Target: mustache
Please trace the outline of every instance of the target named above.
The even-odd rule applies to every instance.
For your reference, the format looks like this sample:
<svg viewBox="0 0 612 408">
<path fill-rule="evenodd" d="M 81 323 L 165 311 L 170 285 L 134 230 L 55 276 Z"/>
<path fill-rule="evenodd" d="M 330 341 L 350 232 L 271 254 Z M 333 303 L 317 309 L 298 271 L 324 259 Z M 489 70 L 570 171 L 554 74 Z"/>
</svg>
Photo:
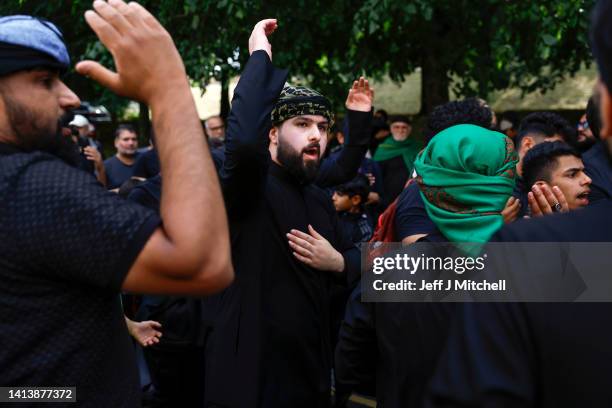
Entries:
<svg viewBox="0 0 612 408">
<path fill-rule="evenodd" d="M 66 111 L 58 120 L 58 126 L 61 128 L 65 127 L 69 127 L 69 123 L 73 120 L 75 115 L 73 111 Z"/>
<path fill-rule="evenodd" d="M 302 153 L 303 153 L 308 150 L 315 148 L 319 150 L 319 151 L 321 150 L 319 142 L 313 142 L 309 144 L 302 149 Z"/>
</svg>

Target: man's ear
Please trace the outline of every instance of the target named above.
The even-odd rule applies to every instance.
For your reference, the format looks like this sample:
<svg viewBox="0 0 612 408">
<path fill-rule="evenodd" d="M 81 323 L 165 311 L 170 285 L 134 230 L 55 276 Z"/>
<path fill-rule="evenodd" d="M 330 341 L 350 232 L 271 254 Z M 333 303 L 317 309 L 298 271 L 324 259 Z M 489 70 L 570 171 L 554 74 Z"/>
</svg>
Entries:
<svg viewBox="0 0 612 408">
<path fill-rule="evenodd" d="M 524 136 L 522 139 L 520 148 L 521 152 L 523 155 L 527 153 L 531 148 L 535 146 L 535 141 L 533 137 L 531 136 Z"/>
<path fill-rule="evenodd" d="M 600 135 L 601 139 L 607 139 L 612 137 L 612 103 L 610 94 L 607 87 L 599 79 L 598 84 L 600 96 L 600 110 L 601 124 Z"/>
<path fill-rule="evenodd" d="M 355 196 L 350 197 L 350 200 L 353 207 L 356 207 L 360 205 L 361 203 L 361 196 L 357 195 L 353 195 Z"/>
<path fill-rule="evenodd" d="M 278 127 L 274 126 L 270 129 L 269 134 L 269 139 L 271 144 L 276 145 L 278 144 Z"/>
</svg>

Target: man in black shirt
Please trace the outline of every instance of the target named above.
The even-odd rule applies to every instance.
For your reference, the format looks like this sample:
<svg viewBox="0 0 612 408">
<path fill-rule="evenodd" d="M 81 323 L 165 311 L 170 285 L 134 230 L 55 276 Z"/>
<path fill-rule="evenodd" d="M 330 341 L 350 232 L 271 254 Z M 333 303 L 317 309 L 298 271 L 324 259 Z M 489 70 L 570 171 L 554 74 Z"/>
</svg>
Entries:
<svg viewBox="0 0 612 408">
<path fill-rule="evenodd" d="M 85 15 L 89 24 L 113 55 L 118 72 L 112 72 L 92 60 L 78 63 L 77 71 L 130 98 L 144 102 L 152 108 L 154 126 L 158 129 L 161 163 L 167 171 L 161 207 L 163 225 L 154 212 L 110 194 L 90 175 L 73 167 L 56 155 L 65 143 L 58 128 L 58 117 L 79 105 L 79 98 L 58 78 L 69 66 L 69 57 L 60 32 L 53 24 L 26 16 L 0 17 L 0 216 L 0 345 L 0 386 L 43 386 L 76 387 L 76 399 L 82 407 L 135 407 L 140 405 L 136 363 L 119 302 L 119 292 L 207 294 L 220 290 L 232 281 L 232 269 L 229 260 L 229 239 L 222 200 L 210 157 L 202 140 L 203 136 L 183 64 L 169 35 L 149 13 L 139 5 L 116 0 L 109 3 L 99 1 Z"/>
<path fill-rule="evenodd" d="M 450 407 L 579 407 L 608 406 L 612 400 L 612 372 L 609 368 L 612 364 L 612 336 L 612 303 L 474 303 L 465 305 L 459 319 L 450 336 L 445 354 L 441 357 L 438 371 L 432 382 L 429 406 Z M 581 210 L 508 224 L 493 237 L 494 241 L 515 242 L 612 242 L 612 200 L 603 199 Z M 601 110 L 602 126 L 600 135 L 604 146 L 609 149 L 612 135 L 612 2 L 600 1 L 594 9 L 591 32 L 591 45 L 600 71 Z"/>
<path fill-rule="evenodd" d="M 342 280 L 346 274 L 356 274 L 359 270 L 359 251 L 341 233 L 329 195 L 311 182 L 339 184 L 332 164 L 317 166 L 326 146 L 328 129 L 331 124 L 330 102 L 318 93 L 303 87 L 289 87 L 282 90 L 288 73 L 271 65 L 271 47 L 266 37 L 276 29 L 276 20 L 264 20 L 256 25 L 249 41 L 250 58 L 235 90 L 225 143 L 225 156 L 220 176 L 229 215 L 236 282 L 216 298 L 216 320 L 207 356 L 205 397 L 207 406 L 257 407 L 326 407 L 330 403 L 331 356 L 329 303 L 329 290 L 333 280 Z M 352 127 L 351 134 L 358 140 L 369 135 L 371 96 L 364 88 L 364 80 L 351 93 L 348 115 Z M 353 103 L 360 94 L 364 103 Z M 356 158 L 355 174 L 362 159 Z M 308 241 L 308 251 L 301 248 Z"/>
<path fill-rule="evenodd" d="M 105 170 L 107 181 L 107 188 L 112 189 L 119 188 L 123 183 L 131 178 L 134 174 L 136 160 L 139 155 L 137 150 L 138 146 L 138 139 L 135 130 L 129 125 L 121 125 L 116 129 L 114 142 L 117 154 L 104 161 Z"/>
</svg>

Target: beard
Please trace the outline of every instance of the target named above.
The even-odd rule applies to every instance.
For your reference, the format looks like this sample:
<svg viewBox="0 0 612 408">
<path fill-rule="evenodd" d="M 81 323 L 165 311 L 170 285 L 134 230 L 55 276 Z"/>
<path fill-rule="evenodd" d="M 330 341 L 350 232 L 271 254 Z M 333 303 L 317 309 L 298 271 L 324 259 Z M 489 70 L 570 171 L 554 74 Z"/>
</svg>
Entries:
<svg viewBox="0 0 612 408">
<path fill-rule="evenodd" d="M 277 157 L 278 161 L 288 172 L 302 183 L 305 184 L 311 183 L 316 177 L 319 169 L 320 159 L 306 161 L 303 159 L 304 151 L 309 148 L 315 147 L 319 147 L 319 143 L 310 144 L 299 152 L 289 145 L 281 142 L 281 136 L 278 140 Z"/>
<path fill-rule="evenodd" d="M 2 94 L 9 124 L 14 135 L 17 140 L 17 147 L 24 151 L 28 152 L 38 150 L 52 154 L 58 157 L 67 163 L 74 166 L 78 163 L 79 157 L 79 153 L 78 148 L 71 138 L 63 135 L 62 131 L 62 127 L 72 119 L 73 114 L 68 112 L 63 115 L 56 122 L 54 126 L 45 125 L 41 123 L 41 119 L 38 114 L 5 94 Z"/>
</svg>

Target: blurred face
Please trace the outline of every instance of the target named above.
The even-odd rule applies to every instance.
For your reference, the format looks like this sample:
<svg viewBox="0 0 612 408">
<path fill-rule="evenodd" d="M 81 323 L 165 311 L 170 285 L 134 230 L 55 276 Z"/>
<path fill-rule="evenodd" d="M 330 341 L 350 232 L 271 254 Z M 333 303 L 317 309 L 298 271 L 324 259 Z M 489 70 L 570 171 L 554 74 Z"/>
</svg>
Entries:
<svg viewBox="0 0 612 408">
<path fill-rule="evenodd" d="M 36 69 L 27 71 L 22 71 L 0 78 L 0 140 L 17 145 L 24 149 L 29 150 L 39 149 L 54 152 L 61 148 L 65 140 L 61 133 L 60 119 L 69 110 L 77 108 L 80 104 L 79 98 L 59 79 L 58 72 L 46 69 Z"/>
<path fill-rule="evenodd" d="M 564 194 L 568 203 L 569 209 L 572 210 L 584 207 L 589 204 L 588 195 L 590 191 L 591 180 L 584 171 L 584 166 L 582 160 L 574 156 L 562 156 L 557 158 L 557 167 L 551 172 L 550 182 L 551 186 L 558 186 Z"/>
<path fill-rule="evenodd" d="M 325 117 L 318 115 L 305 115 L 288 119 L 279 126 L 273 128 L 270 133 L 272 158 L 299 179 L 308 182 L 313 180 L 318 170 L 320 159 L 326 148 L 329 123 Z"/>
<path fill-rule="evenodd" d="M 348 194 L 344 194 L 337 191 L 335 191 L 332 197 L 333 203 L 336 210 L 338 212 L 350 211 L 352 208 L 352 202 Z"/>
<path fill-rule="evenodd" d="M 206 121 L 206 126 L 207 134 L 210 138 L 223 140 L 225 135 L 225 126 L 223 120 L 219 117 L 212 117 Z"/>
<path fill-rule="evenodd" d="M 395 122 L 390 125 L 390 130 L 392 135 L 395 140 L 400 141 L 407 139 L 411 132 L 412 128 L 410 124 L 402 122 Z"/>
<path fill-rule="evenodd" d="M 593 140 L 595 139 L 593 134 L 589 126 L 588 122 L 586 118 L 586 114 L 583 114 L 579 121 L 577 126 L 578 134 L 578 142 L 581 143 L 586 141 L 589 139 Z"/>
<path fill-rule="evenodd" d="M 135 155 L 137 151 L 138 145 L 137 135 L 129 130 L 122 130 L 115 140 L 115 147 L 117 151 L 120 156 L 126 156 L 130 157 Z"/>
</svg>

